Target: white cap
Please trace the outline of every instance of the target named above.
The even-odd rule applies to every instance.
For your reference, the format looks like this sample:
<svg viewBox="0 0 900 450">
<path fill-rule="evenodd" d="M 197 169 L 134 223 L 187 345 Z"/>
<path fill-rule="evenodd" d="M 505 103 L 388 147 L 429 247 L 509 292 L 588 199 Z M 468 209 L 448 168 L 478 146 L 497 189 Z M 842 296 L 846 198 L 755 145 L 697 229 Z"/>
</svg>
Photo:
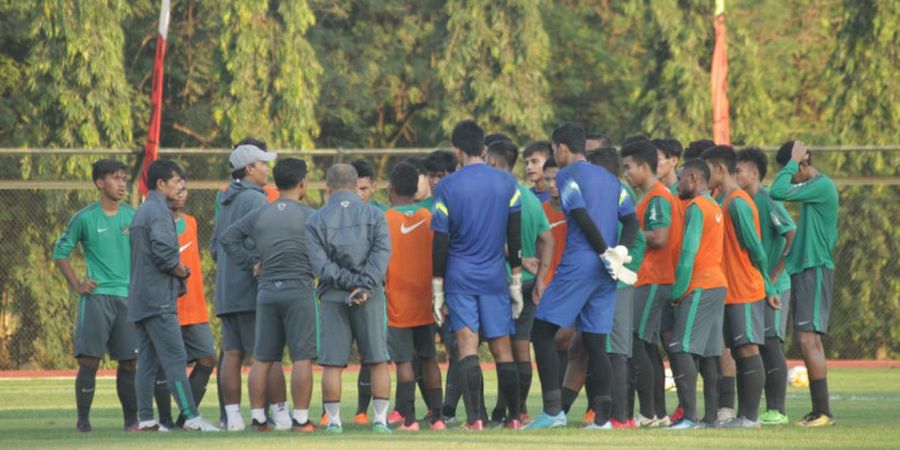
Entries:
<svg viewBox="0 0 900 450">
<path fill-rule="evenodd" d="M 254 145 L 245 144 L 237 147 L 233 150 L 230 156 L 229 161 L 232 166 L 235 170 L 241 169 L 258 161 L 271 161 L 277 158 L 277 153 L 273 152 L 267 152 Z"/>
</svg>

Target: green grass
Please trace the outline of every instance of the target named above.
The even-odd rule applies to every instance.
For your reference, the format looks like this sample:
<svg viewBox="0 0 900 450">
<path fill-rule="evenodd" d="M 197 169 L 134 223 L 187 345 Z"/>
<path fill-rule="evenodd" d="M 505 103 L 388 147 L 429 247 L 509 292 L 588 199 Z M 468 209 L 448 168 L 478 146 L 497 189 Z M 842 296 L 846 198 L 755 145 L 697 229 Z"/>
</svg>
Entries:
<svg viewBox="0 0 900 450">
<path fill-rule="evenodd" d="M 183 432 L 132 434 L 121 432 L 121 415 L 112 379 L 99 379 L 92 417 L 95 433 L 82 436 L 74 432 L 75 415 L 72 380 L 0 380 L 0 448 L 17 449 L 90 447 L 95 448 L 183 448 L 271 448 L 305 446 L 366 449 L 387 448 L 514 448 L 653 447 L 732 448 L 741 447 L 780 448 L 862 447 L 867 448 L 900 447 L 900 373 L 895 369 L 835 369 L 830 372 L 831 405 L 838 422 L 836 426 L 825 429 L 803 429 L 793 425 L 749 431 L 701 430 L 690 432 L 672 432 L 664 430 L 619 430 L 604 432 L 587 432 L 578 427 L 584 407 L 583 397 L 574 407 L 570 418 L 573 424 L 567 429 L 536 432 L 500 430 L 470 433 L 456 429 L 441 433 L 425 431 L 412 434 L 373 435 L 363 428 L 347 425 L 344 435 L 273 433 L 261 434 L 243 433 L 196 434 Z M 804 389 L 789 388 L 787 406 L 792 422 L 809 411 L 808 392 Z M 351 422 L 356 400 L 355 374 L 347 373 L 345 377 L 343 418 L 345 422 Z M 207 419 L 216 419 L 218 415 L 214 382 L 200 411 Z M 492 405 L 496 388 L 495 372 L 489 370 L 485 373 L 489 409 Z M 534 413 L 541 410 L 536 376 L 528 409 Z M 321 408 L 316 403 L 311 410 L 316 416 Z M 668 407 L 674 406 L 674 396 L 670 393 Z M 421 403 L 417 406 L 420 416 L 424 409 Z M 459 406 L 460 417 L 464 416 L 463 407 Z M 313 397 L 319 397 L 317 384 Z"/>
</svg>

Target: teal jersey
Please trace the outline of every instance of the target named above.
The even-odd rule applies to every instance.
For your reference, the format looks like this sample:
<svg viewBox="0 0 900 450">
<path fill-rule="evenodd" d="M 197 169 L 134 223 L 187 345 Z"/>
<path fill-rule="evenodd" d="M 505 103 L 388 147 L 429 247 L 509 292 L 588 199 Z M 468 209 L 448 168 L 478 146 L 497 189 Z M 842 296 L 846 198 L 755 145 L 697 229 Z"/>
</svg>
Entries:
<svg viewBox="0 0 900 450">
<path fill-rule="evenodd" d="M 130 243 L 129 228 L 136 211 L 126 204 L 120 204 L 118 213 L 108 216 L 99 202 L 86 207 L 73 216 L 62 235 L 55 243 L 53 256 L 54 260 L 68 259 L 71 253 L 80 242 L 87 265 L 87 277 L 97 282 L 97 287 L 92 294 L 127 297 L 130 275 Z"/>
<path fill-rule="evenodd" d="M 387 211 L 390 207 L 390 206 L 377 200 L 372 199 L 368 203 L 373 206 L 374 206 L 383 212 Z"/>
<path fill-rule="evenodd" d="M 770 196 L 768 190 L 761 188 L 753 198 L 757 208 L 759 218 L 763 246 L 767 255 L 768 273 L 772 273 L 781 257 L 786 243 L 786 234 L 796 229 L 796 225 L 784 207 L 782 203 L 774 200 Z M 790 289 L 790 277 L 785 269 L 773 282 L 776 290 L 780 293 Z"/>
<path fill-rule="evenodd" d="M 769 194 L 775 200 L 801 203 L 799 221 L 794 241 L 785 262 L 786 271 L 791 275 L 809 268 L 820 267 L 834 268 L 833 258 L 832 254 L 838 238 L 838 216 L 839 200 L 836 185 L 830 178 L 823 174 L 819 174 L 814 178 L 799 184 L 792 184 L 791 180 L 800 168 L 796 161 L 790 161 L 778 174 L 770 187 Z"/>
<path fill-rule="evenodd" d="M 679 198 L 679 193 L 678 188 L 679 184 L 677 180 L 675 183 L 674 183 L 670 186 L 668 188 L 671 194 L 677 198 L 675 199 Z"/>
<path fill-rule="evenodd" d="M 544 212 L 543 205 L 537 197 L 532 191 L 521 184 L 517 182 L 517 187 L 520 195 L 521 211 L 521 255 L 523 259 L 537 257 L 537 251 L 536 244 L 540 235 L 550 230 L 550 224 Z M 522 278 L 523 282 L 534 280 L 536 274 L 533 274 L 523 268 L 522 272 Z M 508 262 L 507 264 L 507 273 L 510 272 Z"/>
<path fill-rule="evenodd" d="M 434 199 L 433 197 L 429 197 L 427 198 L 422 200 L 417 203 L 420 207 L 428 209 L 429 211 L 433 211 L 434 209 Z"/>
<path fill-rule="evenodd" d="M 637 273 L 643 260 L 646 250 L 646 238 L 643 232 L 638 230 L 634 241 L 628 249 L 629 253 L 633 260 L 624 266 L 636 273 Z M 624 181 L 621 185 L 624 192 L 624 196 L 620 194 L 620 204 L 624 201 L 626 197 L 631 200 L 632 204 L 637 204 L 635 191 Z M 621 221 L 618 224 L 618 239 L 620 239 L 623 227 Z M 617 282 L 617 288 L 629 286 L 621 282 Z"/>
</svg>

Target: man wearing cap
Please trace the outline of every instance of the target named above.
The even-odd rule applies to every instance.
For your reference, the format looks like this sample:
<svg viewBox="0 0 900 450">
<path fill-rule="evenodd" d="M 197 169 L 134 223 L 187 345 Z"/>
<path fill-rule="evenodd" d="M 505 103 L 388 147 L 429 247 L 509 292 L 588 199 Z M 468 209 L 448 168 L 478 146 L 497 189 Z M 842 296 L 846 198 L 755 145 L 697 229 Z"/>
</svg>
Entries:
<svg viewBox="0 0 900 450">
<path fill-rule="evenodd" d="M 222 348 L 224 352 L 218 375 L 224 406 L 228 431 L 240 431 L 245 428 L 244 421 L 240 414 L 241 386 L 241 364 L 245 357 L 252 357 L 255 340 L 255 317 L 257 293 L 256 273 L 259 258 L 252 241 L 245 242 L 242 249 L 252 256 L 239 260 L 231 257 L 223 248 L 221 239 L 228 227 L 255 209 L 267 204 L 266 195 L 262 187 L 268 182 L 268 162 L 276 158 L 277 154 L 264 151 L 256 145 L 245 144 L 236 146 L 230 156 L 229 161 L 233 169 L 231 183 L 219 199 L 219 214 L 216 220 L 211 245 L 211 254 L 217 265 L 215 289 L 216 313 L 222 324 Z M 271 385 L 284 389 L 284 377 L 280 364 L 274 364 L 270 373 Z"/>
</svg>

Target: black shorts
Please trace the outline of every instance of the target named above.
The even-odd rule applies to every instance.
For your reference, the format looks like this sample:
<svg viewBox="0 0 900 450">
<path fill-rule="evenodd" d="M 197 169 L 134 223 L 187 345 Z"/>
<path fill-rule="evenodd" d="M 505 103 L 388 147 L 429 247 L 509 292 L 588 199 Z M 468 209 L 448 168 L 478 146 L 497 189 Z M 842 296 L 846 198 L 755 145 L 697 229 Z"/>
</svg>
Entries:
<svg viewBox="0 0 900 450">
<path fill-rule="evenodd" d="M 765 341 L 764 323 L 765 319 L 765 310 L 768 306 L 765 298 L 754 302 L 735 304 L 729 304 L 725 306 L 725 312 L 723 336 L 727 347 L 733 349 L 749 344 L 763 345 Z"/>
<path fill-rule="evenodd" d="M 239 313 L 230 313 L 219 316 L 221 322 L 222 332 L 222 346 L 224 351 L 242 351 L 244 358 L 249 358 L 253 356 L 253 352 L 255 345 L 256 312 L 241 312 Z"/>
<path fill-rule="evenodd" d="M 688 293 L 685 299 L 674 307 L 674 324 L 673 333 L 668 345 L 668 354 L 681 353 L 688 353 L 703 357 L 720 356 L 722 352 L 723 333 L 724 302 L 726 291 L 725 287 L 711 289 L 696 289 Z"/>
<path fill-rule="evenodd" d="M 111 359 L 119 361 L 134 360 L 138 355 L 138 336 L 134 323 L 127 321 L 127 298 L 109 295 L 85 295 L 80 298 L 75 331 L 75 357 L 85 356 L 102 359 L 108 351 Z"/>
<path fill-rule="evenodd" d="M 793 316 L 794 331 L 812 331 L 822 335 L 827 334 L 830 313 L 833 293 L 833 270 L 826 267 L 814 267 L 802 271 L 791 276 L 791 304 L 790 309 Z"/>
<path fill-rule="evenodd" d="M 523 309 L 518 319 L 515 320 L 515 333 L 510 337 L 514 340 L 521 340 L 530 341 L 531 332 L 533 325 L 536 306 L 533 301 L 534 279 L 523 283 L 522 287 L 523 299 Z"/>
<path fill-rule="evenodd" d="M 424 325 L 422 326 L 406 328 L 388 327 L 388 348 L 391 360 L 396 363 L 412 362 L 415 359 L 426 359 L 435 358 L 436 354 L 435 341 L 435 325 Z"/>
</svg>

